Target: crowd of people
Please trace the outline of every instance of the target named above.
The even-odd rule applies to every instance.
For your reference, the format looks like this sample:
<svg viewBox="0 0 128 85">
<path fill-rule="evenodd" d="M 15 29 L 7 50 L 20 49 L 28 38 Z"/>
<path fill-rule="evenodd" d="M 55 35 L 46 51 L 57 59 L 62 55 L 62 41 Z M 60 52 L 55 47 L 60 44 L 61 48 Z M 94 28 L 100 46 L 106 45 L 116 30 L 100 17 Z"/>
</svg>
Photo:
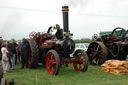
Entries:
<svg viewBox="0 0 128 85">
<path fill-rule="evenodd" d="M 10 69 L 15 70 L 15 65 L 17 64 L 17 60 L 22 63 L 21 66 L 21 68 L 28 68 L 28 60 L 29 46 L 25 38 L 23 38 L 21 42 L 17 43 L 16 43 L 14 38 L 13 38 L 9 41 L 3 40 L 1 41 L 0 50 L 1 48 L 0 52 L 2 63 L 3 68 L 3 72 L 8 72 Z"/>
</svg>

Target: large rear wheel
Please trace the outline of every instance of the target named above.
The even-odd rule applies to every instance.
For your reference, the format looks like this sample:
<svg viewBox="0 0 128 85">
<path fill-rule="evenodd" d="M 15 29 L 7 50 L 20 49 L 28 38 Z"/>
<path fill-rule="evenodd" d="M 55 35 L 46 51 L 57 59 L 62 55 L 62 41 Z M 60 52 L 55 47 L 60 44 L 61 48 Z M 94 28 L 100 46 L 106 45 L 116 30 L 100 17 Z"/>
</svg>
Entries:
<svg viewBox="0 0 128 85">
<path fill-rule="evenodd" d="M 35 40 L 31 38 L 32 39 L 27 39 L 30 49 L 29 50 L 29 57 L 28 62 L 31 68 L 35 68 L 37 66 L 39 59 L 39 49 L 37 44 Z"/>
<path fill-rule="evenodd" d="M 57 75 L 59 71 L 60 65 L 60 59 L 58 54 L 55 50 L 52 50 L 48 51 L 46 58 L 45 64 L 46 62 L 46 68 L 48 73 L 53 75 Z"/>
<path fill-rule="evenodd" d="M 73 62 L 74 69 L 79 72 L 86 72 L 88 68 L 88 57 L 85 51 L 83 50 L 77 49 L 79 50 L 76 50 L 74 54 L 73 53 L 74 58 L 78 59 L 78 61 Z"/>
<path fill-rule="evenodd" d="M 89 46 L 87 51 L 89 58 L 90 65 L 91 64 L 96 65 L 100 65 L 104 63 L 107 59 L 107 50 L 105 46 L 102 42 L 92 42 Z"/>
</svg>

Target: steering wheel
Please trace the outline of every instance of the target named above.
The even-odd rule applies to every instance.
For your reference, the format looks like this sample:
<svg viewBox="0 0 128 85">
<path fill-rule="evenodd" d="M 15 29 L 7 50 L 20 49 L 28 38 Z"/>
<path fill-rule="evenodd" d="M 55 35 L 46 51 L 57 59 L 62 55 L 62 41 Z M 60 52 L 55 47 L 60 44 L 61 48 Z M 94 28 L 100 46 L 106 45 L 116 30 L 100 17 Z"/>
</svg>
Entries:
<svg viewBox="0 0 128 85">
<path fill-rule="evenodd" d="M 126 30 L 125 29 L 121 27 L 119 27 L 115 28 L 112 32 L 112 35 L 116 36 L 116 37 L 121 39 L 122 40 L 123 40 L 126 34 Z"/>
<path fill-rule="evenodd" d="M 35 35 L 36 37 L 36 32 L 31 32 L 29 35 L 30 38 L 34 38 Z"/>
</svg>

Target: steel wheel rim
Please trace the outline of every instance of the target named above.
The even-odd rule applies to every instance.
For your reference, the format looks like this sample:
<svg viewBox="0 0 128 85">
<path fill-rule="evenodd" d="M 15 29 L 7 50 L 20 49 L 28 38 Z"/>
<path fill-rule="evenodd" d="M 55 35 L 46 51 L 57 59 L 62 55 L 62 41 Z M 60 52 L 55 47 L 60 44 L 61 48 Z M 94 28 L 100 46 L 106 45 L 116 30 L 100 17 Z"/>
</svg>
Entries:
<svg viewBox="0 0 128 85">
<path fill-rule="evenodd" d="M 105 59 L 104 58 L 104 53 L 102 48 L 98 43 L 94 43 L 88 48 L 89 54 L 88 52 L 89 60 L 90 62 L 94 64 L 99 65 L 103 63 Z"/>
<path fill-rule="evenodd" d="M 55 73 L 56 67 L 56 62 L 54 54 L 51 52 L 49 52 L 46 59 L 46 65 L 47 71 L 48 73 L 53 75 Z"/>
</svg>

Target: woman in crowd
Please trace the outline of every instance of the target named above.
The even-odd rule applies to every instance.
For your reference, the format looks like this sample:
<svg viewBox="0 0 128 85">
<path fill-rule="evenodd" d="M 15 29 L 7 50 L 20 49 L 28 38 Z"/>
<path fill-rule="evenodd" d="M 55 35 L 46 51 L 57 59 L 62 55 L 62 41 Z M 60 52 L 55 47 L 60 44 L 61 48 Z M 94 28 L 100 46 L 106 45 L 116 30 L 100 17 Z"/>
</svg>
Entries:
<svg viewBox="0 0 128 85">
<path fill-rule="evenodd" d="M 1 53 L 2 51 L 2 61 L 3 71 L 5 72 L 9 71 L 10 67 L 9 63 L 9 59 L 7 55 L 8 53 L 7 46 L 7 42 L 5 40 L 2 44 Z"/>
</svg>

